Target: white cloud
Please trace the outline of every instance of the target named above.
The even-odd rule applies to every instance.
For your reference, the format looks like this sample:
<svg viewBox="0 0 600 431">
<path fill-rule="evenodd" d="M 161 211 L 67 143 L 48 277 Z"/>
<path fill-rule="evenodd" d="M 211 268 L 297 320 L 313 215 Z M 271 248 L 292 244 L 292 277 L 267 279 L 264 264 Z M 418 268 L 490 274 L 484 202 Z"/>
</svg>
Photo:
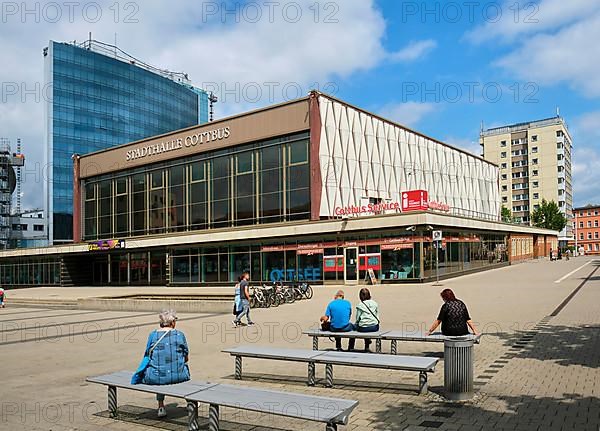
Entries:
<svg viewBox="0 0 600 431">
<path fill-rule="evenodd" d="M 555 31 L 563 26 L 571 24 L 599 11 L 600 11 L 600 3 L 596 1 L 584 0 L 573 0 L 566 2 L 562 0 L 544 0 L 537 2 L 515 2 L 511 0 L 507 0 L 499 6 L 501 13 L 498 19 L 490 19 L 485 23 L 466 33 L 465 38 L 472 43 L 481 43 L 494 40 L 499 40 L 505 42 L 510 42 L 520 37 L 544 31 Z"/>
<path fill-rule="evenodd" d="M 600 40 L 600 11 L 594 15 L 571 25 L 554 34 L 541 34 L 533 36 L 524 42 L 521 47 L 497 61 L 496 64 L 510 71 L 521 78 L 534 81 L 539 84 L 554 84 L 566 82 L 586 96 L 600 97 L 600 75 L 598 71 L 600 67 L 600 45 L 596 41 Z"/>
<path fill-rule="evenodd" d="M 470 139 L 466 138 L 446 137 L 442 141 L 450 145 L 468 152 L 477 156 L 481 157 L 482 148 L 477 140 Z"/>
<path fill-rule="evenodd" d="M 437 105 L 432 103 L 422 103 L 410 101 L 403 103 L 393 103 L 382 106 L 378 111 L 379 115 L 405 126 L 413 128 L 426 116 L 437 109 Z"/>
<path fill-rule="evenodd" d="M 80 6 L 76 6 L 72 23 L 66 8 L 57 24 L 44 21 L 44 11 L 40 10 L 40 16 L 9 16 L 0 28 L 0 42 L 3 66 L 0 70 L 0 83 L 16 82 L 31 88 L 37 84 L 43 86 L 43 64 L 42 49 L 50 40 L 67 41 L 86 39 L 90 30 L 94 39 L 112 43 L 117 33 L 119 47 L 140 59 L 158 67 L 187 72 L 195 85 L 212 83 L 220 100 L 216 107 L 217 117 L 234 113 L 305 94 L 313 87 L 335 94 L 336 84 L 358 71 L 372 69 L 390 57 L 382 45 L 386 24 L 374 0 L 349 0 L 337 4 L 335 10 L 319 2 L 320 16 L 315 15 L 313 0 L 296 0 L 302 11 L 301 19 L 294 23 L 295 10 L 287 10 L 287 17 L 283 13 L 284 3 L 274 9 L 271 17 L 268 9 L 263 8 L 261 20 L 250 23 L 251 11 L 238 10 L 238 15 L 206 15 L 207 5 L 222 7 L 222 2 L 193 3 L 181 0 L 170 1 L 168 8 L 159 0 L 134 3 L 140 10 L 125 9 L 125 3 L 102 2 L 102 19 L 92 24 L 90 12 L 85 20 Z M 29 96 L 23 101 L 21 93 L 4 99 L 0 109 L 0 135 L 12 139 L 23 138 L 28 170 L 43 163 L 43 100 Z M 42 198 L 39 187 L 39 174 L 29 173 L 24 188 L 24 206 L 42 206 Z M 415 46 L 424 54 L 430 43 Z M 115 22 L 114 4 L 119 6 L 121 12 Z M 129 23 L 124 20 L 133 11 L 132 19 L 139 22 Z M 235 94 L 223 94 L 227 90 L 233 90 Z M 287 84 L 287 95 L 282 91 Z M 261 93 L 255 99 L 257 88 Z"/>
<path fill-rule="evenodd" d="M 600 111 L 591 111 L 580 116 L 573 121 L 573 125 L 570 130 L 573 137 L 573 156 L 572 154 L 573 165 L 572 169 L 574 186 L 574 202 L 575 206 L 582 206 L 591 203 L 596 204 L 600 204 L 600 189 L 597 184 L 600 184 L 600 171 L 597 166 L 600 166 L 600 151 L 598 143 L 600 140 Z"/>
<path fill-rule="evenodd" d="M 411 41 L 407 46 L 396 52 L 390 53 L 389 58 L 393 61 L 410 62 L 424 57 L 430 52 L 437 47 L 437 41 L 430 39 L 419 41 Z"/>
</svg>

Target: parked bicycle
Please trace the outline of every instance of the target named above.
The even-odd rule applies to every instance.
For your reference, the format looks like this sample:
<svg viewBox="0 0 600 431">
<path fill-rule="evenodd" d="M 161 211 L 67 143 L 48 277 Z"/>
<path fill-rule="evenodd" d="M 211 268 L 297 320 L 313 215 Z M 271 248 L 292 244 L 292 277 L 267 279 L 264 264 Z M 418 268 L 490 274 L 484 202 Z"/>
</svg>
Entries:
<svg viewBox="0 0 600 431">
<path fill-rule="evenodd" d="M 307 299 L 311 299 L 313 295 L 313 288 L 306 282 L 300 281 L 292 282 L 285 284 L 281 281 L 277 281 L 269 283 L 262 283 L 261 286 L 250 287 L 250 305 L 253 309 L 258 307 L 263 308 L 276 307 L 282 304 L 295 302 L 296 300 Z"/>
</svg>

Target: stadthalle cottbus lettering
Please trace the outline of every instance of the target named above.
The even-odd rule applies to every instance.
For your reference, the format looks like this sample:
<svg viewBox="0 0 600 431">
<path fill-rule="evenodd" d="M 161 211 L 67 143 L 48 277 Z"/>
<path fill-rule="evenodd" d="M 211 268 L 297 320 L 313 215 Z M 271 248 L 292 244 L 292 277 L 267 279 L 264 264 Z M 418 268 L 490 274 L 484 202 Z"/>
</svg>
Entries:
<svg viewBox="0 0 600 431">
<path fill-rule="evenodd" d="M 191 147 L 210 142 L 229 138 L 230 134 L 230 126 L 208 131 L 200 132 L 196 134 L 189 135 L 182 139 L 182 138 L 146 146 L 127 151 L 126 154 L 126 161 L 129 161 L 141 158 L 160 154 L 180 149 L 184 147 Z"/>
</svg>

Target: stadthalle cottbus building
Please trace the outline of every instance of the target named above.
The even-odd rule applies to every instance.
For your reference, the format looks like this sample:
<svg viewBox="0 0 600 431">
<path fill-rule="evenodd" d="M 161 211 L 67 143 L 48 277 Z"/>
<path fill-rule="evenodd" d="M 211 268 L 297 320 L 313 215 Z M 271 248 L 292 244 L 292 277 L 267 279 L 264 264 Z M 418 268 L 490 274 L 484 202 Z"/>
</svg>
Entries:
<svg viewBox="0 0 600 431">
<path fill-rule="evenodd" d="M 48 285 L 229 285 L 246 269 L 255 282 L 305 280 L 315 283 L 361 284 L 373 274 L 378 282 L 427 281 L 436 277 L 436 259 L 440 278 L 508 264 L 512 261 L 537 257 L 557 246 L 557 232 L 499 222 L 500 202 L 497 165 L 316 91 L 306 97 L 86 155 L 74 155 L 74 245 L 0 252 L 0 279 L 4 285 L 21 286 Z M 442 241 L 433 242 L 434 231 L 441 231 Z"/>
</svg>

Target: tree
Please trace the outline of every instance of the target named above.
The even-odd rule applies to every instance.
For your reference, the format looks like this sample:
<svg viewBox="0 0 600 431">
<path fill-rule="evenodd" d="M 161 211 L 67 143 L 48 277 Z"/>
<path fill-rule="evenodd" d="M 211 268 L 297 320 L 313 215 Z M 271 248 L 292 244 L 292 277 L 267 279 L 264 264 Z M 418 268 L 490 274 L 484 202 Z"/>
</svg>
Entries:
<svg viewBox="0 0 600 431">
<path fill-rule="evenodd" d="M 506 223 L 510 223 L 514 220 L 512 220 L 512 215 L 510 209 L 502 205 L 501 210 L 501 221 Z"/>
<path fill-rule="evenodd" d="M 534 226 L 552 230 L 561 231 L 567 224 L 567 219 L 561 211 L 555 201 L 551 201 L 549 202 L 543 199 L 539 207 L 532 212 L 531 219 Z"/>
</svg>

